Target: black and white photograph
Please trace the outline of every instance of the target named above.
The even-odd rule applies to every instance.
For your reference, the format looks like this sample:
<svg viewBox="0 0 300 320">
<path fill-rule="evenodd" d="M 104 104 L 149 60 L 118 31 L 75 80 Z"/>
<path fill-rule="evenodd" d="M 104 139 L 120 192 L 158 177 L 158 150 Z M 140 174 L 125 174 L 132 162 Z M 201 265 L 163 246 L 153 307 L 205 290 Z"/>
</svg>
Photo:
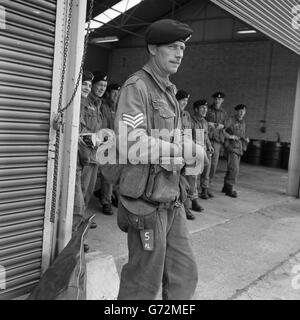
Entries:
<svg viewBox="0 0 300 320">
<path fill-rule="evenodd" d="M 0 301 L 57 300 L 98 300 L 98 314 L 103 318 L 122 317 L 193 316 L 201 314 L 201 303 L 208 301 L 300 300 L 300 0 L 0 0 Z"/>
</svg>

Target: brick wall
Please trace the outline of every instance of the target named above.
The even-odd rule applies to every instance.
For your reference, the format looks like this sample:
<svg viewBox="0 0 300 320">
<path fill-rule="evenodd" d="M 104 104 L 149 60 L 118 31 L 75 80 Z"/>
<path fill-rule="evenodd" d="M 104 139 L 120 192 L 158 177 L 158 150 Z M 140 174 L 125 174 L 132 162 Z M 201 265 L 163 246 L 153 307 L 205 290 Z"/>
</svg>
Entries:
<svg viewBox="0 0 300 320">
<path fill-rule="evenodd" d="M 250 42 L 232 42 L 192 44 L 187 47 L 182 65 L 176 75 L 172 76 L 172 80 L 178 87 L 191 92 L 190 108 L 193 101 L 203 97 L 210 99 L 211 94 L 218 90 L 224 91 L 227 96 L 224 106 L 229 113 L 233 113 L 233 107 L 241 102 L 249 106 L 247 118 L 248 135 L 254 139 L 276 140 L 276 133 L 279 133 L 282 141 L 290 141 L 295 97 L 296 80 L 298 67 L 297 56 L 280 45 L 274 43 L 273 55 L 271 55 L 272 41 L 252 41 Z M 112 53 L 109 74 L 112 81 L 122 82 L 132 73 L 139 69 L 147 61 L 147 53 L 144 47 L 124 48 L 114 49 Z M 264 119 L 266 113 L 266 134 L 260 132 L 260 121 Z"/>
<path fill-rule="evenodd" d="M 94 71 L 99 70 L 103 72 L 108 72 L 109 66 L 109 56 L 110 50 L 99 46 L 93 45 L 88 45 L 86 58 L 84 68 L 90 71 Z"/>
</svg>

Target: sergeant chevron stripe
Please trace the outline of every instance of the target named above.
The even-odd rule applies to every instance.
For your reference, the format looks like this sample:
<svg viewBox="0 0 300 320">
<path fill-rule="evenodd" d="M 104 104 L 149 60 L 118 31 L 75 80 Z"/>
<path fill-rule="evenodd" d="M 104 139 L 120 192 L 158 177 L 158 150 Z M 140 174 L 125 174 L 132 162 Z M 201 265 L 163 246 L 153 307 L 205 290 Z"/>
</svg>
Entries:
<svg viewBox="0 0 300 320">
<path fill-rule="evenodd" d="M 123 122 L 134 129 L 136 128 L 144 122 L 144 117 L 143 113 L 140 113 L 135 116 L 132 116 L 128 114 L 123 113 L 122 118 Z"/>
</svg>

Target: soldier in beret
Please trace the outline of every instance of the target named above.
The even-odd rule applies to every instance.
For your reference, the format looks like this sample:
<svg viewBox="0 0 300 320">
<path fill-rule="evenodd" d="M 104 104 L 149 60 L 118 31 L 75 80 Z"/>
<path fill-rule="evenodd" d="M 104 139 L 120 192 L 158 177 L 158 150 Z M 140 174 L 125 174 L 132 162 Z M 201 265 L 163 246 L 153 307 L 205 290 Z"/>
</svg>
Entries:
<svg viewBox="0 0 300 320">
<path fill-rule="evenodd" d="M 196 189 L 198 188 L 197 179 L 194 185 L 195 193 L 198 193 L 201 198 L 206 200 L 213 197 L 213 194 L 209 190 L 209 176 L 211 164 L 211 158 L 214 152 L 214 149 L 211 142 L 209 138 L 209 128 L 208 123 L 205 118 L 207 114 L 208 104 L 207 100 L 201 99 L 194 102 L 193 106 L 194 114 L 192 115 L 193 127 L 193 131 L 199 130 L 203 130 L 204 136 L 204 148 L 206 152 L 204 162 L 204 169 L 200 177 L 200 182 L 201 192 Z"/>
<path fill-rule="evenodd" d="M 91 133 L 95 133 L 104 128 L 103 123 L 103 116 L 100 109 L 103 102 L 102 98 L 105 92 L 107 85 L 107 76 L 100 71 L 93 72 L 94 76 L 92 83 L 92 88 L 90 93 L 86 101 L 87 106 L 83 110 L 84 117 L 89 119 L 89 124 L 86 130 Z M 98 168 L 98 164 L 96 160 L 96 147 L 93 151 L 88 165 L 84 167 L 82 175 L 82 183 L 85 201 L 86 205 L 88 205 L 93 194 L 96 183 L 97 177 Z"/>
<path fill-rule="evenodd" d="M 84 169 L 89 163 L 91 152 L 90 146 L 88 146 L 80 135 L 80 134 L 89 132 L 89 129 L 93 127 L 96 123 L 91 118 L 87 116 L 87 110 L 90 106 L 87 98 L 91 90 L 92 85 L 92 81 L 94 77 L 92 73 L 88 71 L 84 70 L 82 75 L 81 96 L 81 105 L 79 127 L 78 151 L 77 158 L 76 176 L 75 185 L 74 205 L 73 210 L 73 225 L 75 230 L 85 216 L 87 206 L 85 202 L 83 189 L 82 184 L 82 173 Z M 84 244 L 84 249 L 86 253 L 89 249 L 88 244 Z M 92 222 L 91 228 L 96 228 L 97 226 L 96 222 Z"/>
<path fill-rule="evenodd" d="M 192 208 L 192 210 L 200 212 L 204 211 L 203 207 L 201 206 L 199 201 L 197 189 L 195 188 L 195 184 L 197 180 L 197 176 L 189 175 L 186 178 L 189 184 L 188 199 L 184 203 L 185 210 L 187 219 L 190 220 L 194 220 L 195 216 L 190 210 L 190 205 Z M 186 91 L 182 90 L 178 90 L 176 97 L 178 101 L 181 112 L 182 126 L 183 129 L 193 129 L 193 124 L 192 119 L 190 113 L 186 109 L 189 99 L 190 95 Z"/>
<path fill-rule="evenodd" d="M 146 31 L 146 41 L 149 59 L 145 66 L 127 79 L 121 89 L 116 113 L 115 128 L 118 140 L 123 139 L 119 134 L 119 123 L 126 127 L 129 134 L 133 132 L 139 132 L 139 138 L 147 148 L 146 156 L 151 155 L 151 164 L 126 164 L 123 169 L 119 185 L 120 197 L 118 212 L 118 225 L 123 231 L 128 233 L 128 240 L 129 260 L 122 268 L 118 299 L 140 300 L 147 299 L 155 299 L 162 284 L 162 291 L 163 299 L 192 299 L 197 283 L 197 268 L 188 233 L 187 222 L 183 205 L 185 190 L 180 188 L 181 184 L 180 174 L 182 166 L 175 165 L 175 159 L 183 156 L 182 150 L 189 147 L 201 158 L 204 152 L 200 146 L 196 146 L 190 139 L 189 143 L 178 142 L 166 137 L 156 137 L 152 135 L 154 129 L 166 129 L 171 132 L 175 129 L 181 129 L 181 123 L 179 106 L 175 96 L 177 91 L 169 79 L 170 75 L 175 74 L 181 64 L 187 40 L 191 37 L 192 31 L 188 25 L 169 19 L 153 22 Z M 185 155 L 184 162 L 191 166 L 195 164 L 195 160 Z M 169 165 L 164 167 L 161 161 L 162 157 L 170 160 Z M 160 184 L 161 178 L 165 179 L 166 183 L 171 179 L 174 183 L 169 183 L 166 191 L 166 184 Z M 128 141 L 127 158 L 134 144 Z"/>
<path fill-rule="evenodd" d="M 228 155 L 227 166 L 227 171 L 224 180 L 224 185 L 222 191 L 228 196 L 235 198 L 237 197 L 237 192 L 233 188 L 237 181 L 239 170 L 240 160 L 244 152 L 247 148 L 250 139 L 246 137 L 246 124 L 244 119 L 246 112 L 247 108 L 245 104 L 240 104 L 235 107 L 236 112 L 235 116 L 229 118 L 226 124 L 225 130 L 228 135 L 226 141 L 225 145 L 227 150 Z"/>
<path fill-rule="evenodd" d="M 226 95 L 222 92 L 217 92 L 212 95 L 212 97 L 214 100 L 213 104 L 208 108 L 206 119 L 209 125 L 209 136 L 214 152 L 211 159 L 210 181 L 212 181 L 217 169 L 221 148 L 223 145 L 227 134 L 224 130 L 226 121 L 227 121 L 228 117 L 227 113 L 222 107 Z"/>
<path fill-rule="evenodd" d="M 102 122 L 103 128 L 108 128 L 114 131 L 114 123 L 116 108 L 116 104 L 120 89 L 120 85 L 115 83 L 111 83 L 113 84 L 108 85 L 106 89 L 105 98 L 101 98 L 100 110 L 102 117 Z M 101 165 L 98 171 L 98 175 L 100 182 L 100 188 L 94 192 L 95 197 L 98 198 L 102 206 L 102 212 L 106 215 L 113 215 L 112 204 L 113 188 L 113 184 L 108 182 L 101 172 Z M 114 192 L 114 204 L 117 205 L 117 197 Z"/>
</svg>

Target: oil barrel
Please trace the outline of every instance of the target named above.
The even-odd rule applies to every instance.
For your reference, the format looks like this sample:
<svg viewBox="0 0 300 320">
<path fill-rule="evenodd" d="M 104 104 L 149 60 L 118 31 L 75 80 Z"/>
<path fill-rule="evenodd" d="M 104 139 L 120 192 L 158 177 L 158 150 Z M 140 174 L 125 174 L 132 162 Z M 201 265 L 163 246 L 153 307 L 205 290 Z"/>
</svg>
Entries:
<svg viewBox="0 0 300 320">
<path fill-rule="evenodd" d="M 242 159 L 246 162 L 250 164 L 259 165 L 261 164 L 262 151 L 262 147 L 263 141 L 261 140 L 250 140 L 247 150 L 244 155 Z"/>
<path fill-rule="evenodd" d="M 290 145 L 292 144 L 288 143 L 283 143 L 282 148 L 282 157 L 281 168 L 286 169 L 288 169 L 289 162 L 290 150 Z"/>
<path fill-rule="evenodd" d="M 280 142 L 266 141 L 265 141 L 263 145 L 262 160 L 262 164 L 266 166 L 275 168 L 279 168 L 281 167 L 282 159 L 282 145 Z"/>
</svg>

